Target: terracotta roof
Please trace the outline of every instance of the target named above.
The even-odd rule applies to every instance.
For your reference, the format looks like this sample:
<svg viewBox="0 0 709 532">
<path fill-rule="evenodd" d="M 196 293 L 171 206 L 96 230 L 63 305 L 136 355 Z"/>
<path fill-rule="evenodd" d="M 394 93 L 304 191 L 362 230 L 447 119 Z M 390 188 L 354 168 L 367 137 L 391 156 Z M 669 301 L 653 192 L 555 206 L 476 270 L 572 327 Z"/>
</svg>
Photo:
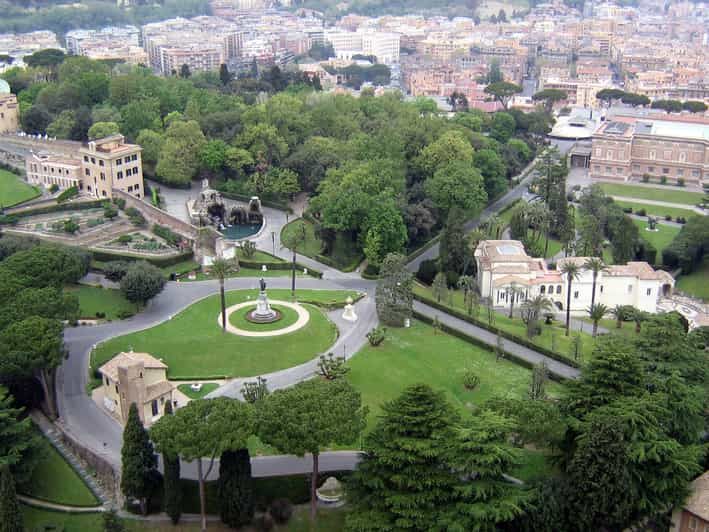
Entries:
<svg viewBox="0 0 709 532">
<path fill-rule="evenodd" d="M 126 367 L 141 363 L 147 369 L 167 369 L 168 366 L 159 360 L 147 353 L 127 352 L 123 352 L 118 354 L 105 364 L 99 368 L 99 372 L 107 376 L 117 382 L 118 367 Z"/>
<path fill-rule="evenodd" d="M 526 279 L 512 275 L 509 275 L 496 279 L 493 283 L 494 286 L 507 286 L 512 284 L 525 285 L 529 285 L 530 281 Z"/>
<path fill-rule="evenodd" d="M 503 264 L 492 267 L 492 272 L 496 274 L 501 274 L 505 273 L 510 274 L 524 274 L 529 273 L 530 270 L 529 265 L 525 264 L 510 265 L 506 264 Z"/>
<path fill-rule="evenodd" d="M 656 280 L 668 282 L 674 285 L 674 280 L 670 274 L 662 270 L 654 270 L 647 262 L 640 261 L 636 262 L 629 262 L 624 265 L 617 265 L 609 266 L 605 274 L 611 276 L 621 276 L 636 277 L 642 280 Z"/>
<path fill-rule="evenodd" d="M 691 487 L 692 493 L 684 505 L 683 508 L 704 520 L 709 521 L 709 470 L 692 482 Z"/>
<path fill-rule="evenodd" d="M 160 397 L 170 392 L 174 389 L 174 385 L 168 381 L 164 380 L 151 385 L 146 387 L 145 402 L 151 401 Z"/>
</svg>

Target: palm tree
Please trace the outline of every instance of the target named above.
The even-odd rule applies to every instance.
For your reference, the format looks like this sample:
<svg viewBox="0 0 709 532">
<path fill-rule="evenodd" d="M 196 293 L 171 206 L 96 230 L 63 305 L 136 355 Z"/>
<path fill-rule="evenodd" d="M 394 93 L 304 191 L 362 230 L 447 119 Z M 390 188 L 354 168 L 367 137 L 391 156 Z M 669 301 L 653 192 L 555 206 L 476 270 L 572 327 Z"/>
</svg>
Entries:
<svg viewBox="0 0 709 532">
<path fill-rule="evenodd" d="M 538 295 L 533 298 L 524 302 L 522 305 L 522 318 L 527 326 L 527 336 L 530 340 L 534 335 L 535 328 L 541 314 L 552 309 L 552 303 L 546 296 Z"/>
<path fill-rule="evenodd" d="M 597 336 L 598 326 L 599 321 L 605 317 L 608 313 L 609 309 L 606 305 L 602 304 L 593 304 L 588 310 L 589 316 L 593 323 L 592 336 L 595 337 Z"/>
<path fill-rule="evenodd" d="M 581 267 L 573 261 L 565 261 L 561 268 L 561 272 L 566 275 L 567 285 L 566 318 L 566 325 L 565 336 L 569 336 L 570 322 L 570 312 L 571 294 L 572 282 L 578 279 L 581 271 Z"/>
<path fill-rule="evenodd" d="M 523 290 L 517 287 L 513 281 L 507 290 L 508 295 L 510 298 L 510 305 L 509 318 L 511 319 L 513 318 L 514 302 L 516 296 L 522 294 Z"/>
<path fill-rule="evenodd" d="M 476 288 L 476 284 L 475 280 L 472 276 L 468 275 L 464 275 L 459 278 L 458 283 L 459 288 L 463 290 L 464 298 L 464 304 L 467 310 L 468 314 L 470 314 L 472 309 L 472 295 Z"/>
<path fill-rule="evenodd" d="M 225 290 L 224 286 L 225 284 L 225 279 L 234 268 L 235 266 L 235 262 L 222 258 L 216 258 L 211 267 L 211 273 L 218 279 L 220 287 L 221 309 L 222 322 L 223 332 L 226 328 L 226 313 Z"/>
<path fill-rule="evenodd" d="M 626 306 L 622 305 L 617 305 L 611 309 L 610 309 L 609 313 L 615 318 L 616 322 L 616 328 L 618 329 L 622 328 L 622 322 L 626 319 L 628 314 Z"/>
<path fill-rule="evenodd" d="M 601 258 L 592 257 L 587 259 L 584 265 L 585 269 L 592 272 L 593 279 L 592 282 L 592 288 L 591 307 L 593 307 L 595 303 L 595 299 L 597 283 L 597 280 L 600 272 L 607 270 Z"/>
<path fill-rule="evenodd" d="M 631 312 L 631 317 L 635 324 L 635 331 L 638 335 L 641 331 L 641 326 L 642 322 L 647 320 L 648 316 L 648 313 L 643 311 L 639 309 L 633 308 Z"/>
</svg>

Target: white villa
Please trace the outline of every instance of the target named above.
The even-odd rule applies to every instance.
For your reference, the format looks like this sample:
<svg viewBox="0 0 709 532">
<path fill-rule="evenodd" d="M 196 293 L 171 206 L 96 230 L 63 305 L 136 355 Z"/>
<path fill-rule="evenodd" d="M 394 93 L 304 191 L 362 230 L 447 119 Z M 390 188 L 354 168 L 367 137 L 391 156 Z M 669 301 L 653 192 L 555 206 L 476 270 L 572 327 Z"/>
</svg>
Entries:
<svg viewBox="0 0 709 532">
<path fill-rule="evenodd" d="M 566 276 L 560 271 L 564 263 L 572 261 L 580 265 L 582 270 L 578 279 L 572 281 L 571 312 L 586 313 L 590 305 L 593 280 L 592 272 L 582 268 L 588 257 L 571 257 L 560 259 L 557 264 L 557 269 L 549 269 L 544 260 L 528 256 L 521 242 L 514 240 L 486 240 L 480 242 L 475 251 L 477 267 L 477 284 L 482 297 L 491 297 L 495 307 L 509 307 L 511 297 L 515 297 L 515 304 L 540 295 L 547 297 L 561 310 L 566 309 Z M 647 262 L 630 262 L 624 265 L 610 265 L 597 276 L 596 301 L 611 308 L 617 305 L 629 305 L 646 312 L 657 313 L 658 298 L 670 295 L 674 286 L 674 279 L 667 272 L 654 270 Z"/>
</svg>

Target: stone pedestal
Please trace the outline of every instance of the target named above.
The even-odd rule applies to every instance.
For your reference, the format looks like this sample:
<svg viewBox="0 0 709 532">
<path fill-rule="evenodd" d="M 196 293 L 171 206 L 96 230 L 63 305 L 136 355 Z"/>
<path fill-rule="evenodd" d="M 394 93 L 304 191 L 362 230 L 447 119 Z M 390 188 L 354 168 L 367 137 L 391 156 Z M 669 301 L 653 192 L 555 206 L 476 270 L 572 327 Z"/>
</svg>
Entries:
<svg viewBox="0 0 709 532">
<path fill-rule="evenodd" d="M 347 321 L 353 322 L 357 321 L 358 317 L 354 309 L 352 297 L 348 297 L 346 301 L 342 318 Z"/>
<path fill-rule="evenodd" d="M 251 312 L 251 318 L 256 321 L 268 321 L 273 320 L 276 316 L 276 312 L 271 308 L 265 291 L 261 291 L 258 297 L 257 302 L 256 309 Z"/>
</svg>

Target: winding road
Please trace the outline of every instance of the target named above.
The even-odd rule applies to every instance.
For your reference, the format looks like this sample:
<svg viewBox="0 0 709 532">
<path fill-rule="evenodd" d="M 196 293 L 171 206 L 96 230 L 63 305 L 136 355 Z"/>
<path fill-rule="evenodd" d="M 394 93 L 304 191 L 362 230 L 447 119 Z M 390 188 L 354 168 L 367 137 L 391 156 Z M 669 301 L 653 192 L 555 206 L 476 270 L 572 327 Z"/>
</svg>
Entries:
<svg viewBox="0 0 709 532">
<path fill-rule="evenodd" d="M 167 320 L 200 299 L 218 293 L 218 284 L 214 281 L 196 282 L 169 282 L 162 293 L 151 302 L 144 311 L 130 319 L 93 326 L 81 326 L 65 329 L 65 340 L 69 355 L 57 372 L 57 398 L 60 417 L 58 423 L 64 431 L 119 470 L 123 428 L 87 395 L 89 358 L 92 347 L 110 338 L 149 328 Z M 340 334 L 335 344 L 327 350 L 351 358 L 365 343 L 367 333 L 378 324 L 374 300 L 376 282 L 361 279 L 358 273 L 343 273 L 298 254 L 299 263 L 323 271 L 323 279 L 299 278 L 296 284 L 300 288 L 357 290 L 367 295 L 355 305 L 359 320 L 353 324 L 340 318 L 341 311 L 330 312 L 329 317 L 338 327 Z M 311 459 L 283 455 L 252 458 L 253 475 L 259 477 L 305 473 L 311 470 Z M 289 251 L 280 247 L 280 230 L 286 222 L 285 212 L 265 208 L 267 226 L 256 240 L 258 247 L 272 252 L 284 259 L 291 259 Z M 317 367 L 318 353 L 312 360 L 300 365 L 265 375 L 270 389 L 288 387 L 313 376 Z M 418 302 L 415 309 L 428 317 L 438 316 L 443 321 L 493 346 L 497 340 L 494 335 Z M 505 349 L 533 363 L 545 360 L 552 371 L 566 378 L 575 378 L 579 371 L 510 341 L 505 341 Z M 352 470 L 360 457 L 357 451 L 324 452 L 320 458 L 320 471 Z M 522 197 L 533 173 L 529 172 L 520 184 L 483 211 L 482 220 Z M 251 378 L 236 378 L 211 393 L 208 397 L 226 396 L 240 399 L 243 382 Z M 256 288 L 257 278 L 235 278 L 226 280 L 226 290 Z M 410 263 L 408 268 L 415 270 L 421 261 L 438 255 L 437 243 Z M 269 278 L 269 286 L 275 288 L 290 288 L 290 278 Z M 183 464 L 182 475 L 186 478 L 196 478 L 196 464 Z M 167 202 L 175 209 L 179 209 L 180 199 Z M 465 226 L 470 230 L 481 221 L 477 220 Z M 218 468 L 214 467 L 212 478 L 216 476 Z"/>
</svg>

